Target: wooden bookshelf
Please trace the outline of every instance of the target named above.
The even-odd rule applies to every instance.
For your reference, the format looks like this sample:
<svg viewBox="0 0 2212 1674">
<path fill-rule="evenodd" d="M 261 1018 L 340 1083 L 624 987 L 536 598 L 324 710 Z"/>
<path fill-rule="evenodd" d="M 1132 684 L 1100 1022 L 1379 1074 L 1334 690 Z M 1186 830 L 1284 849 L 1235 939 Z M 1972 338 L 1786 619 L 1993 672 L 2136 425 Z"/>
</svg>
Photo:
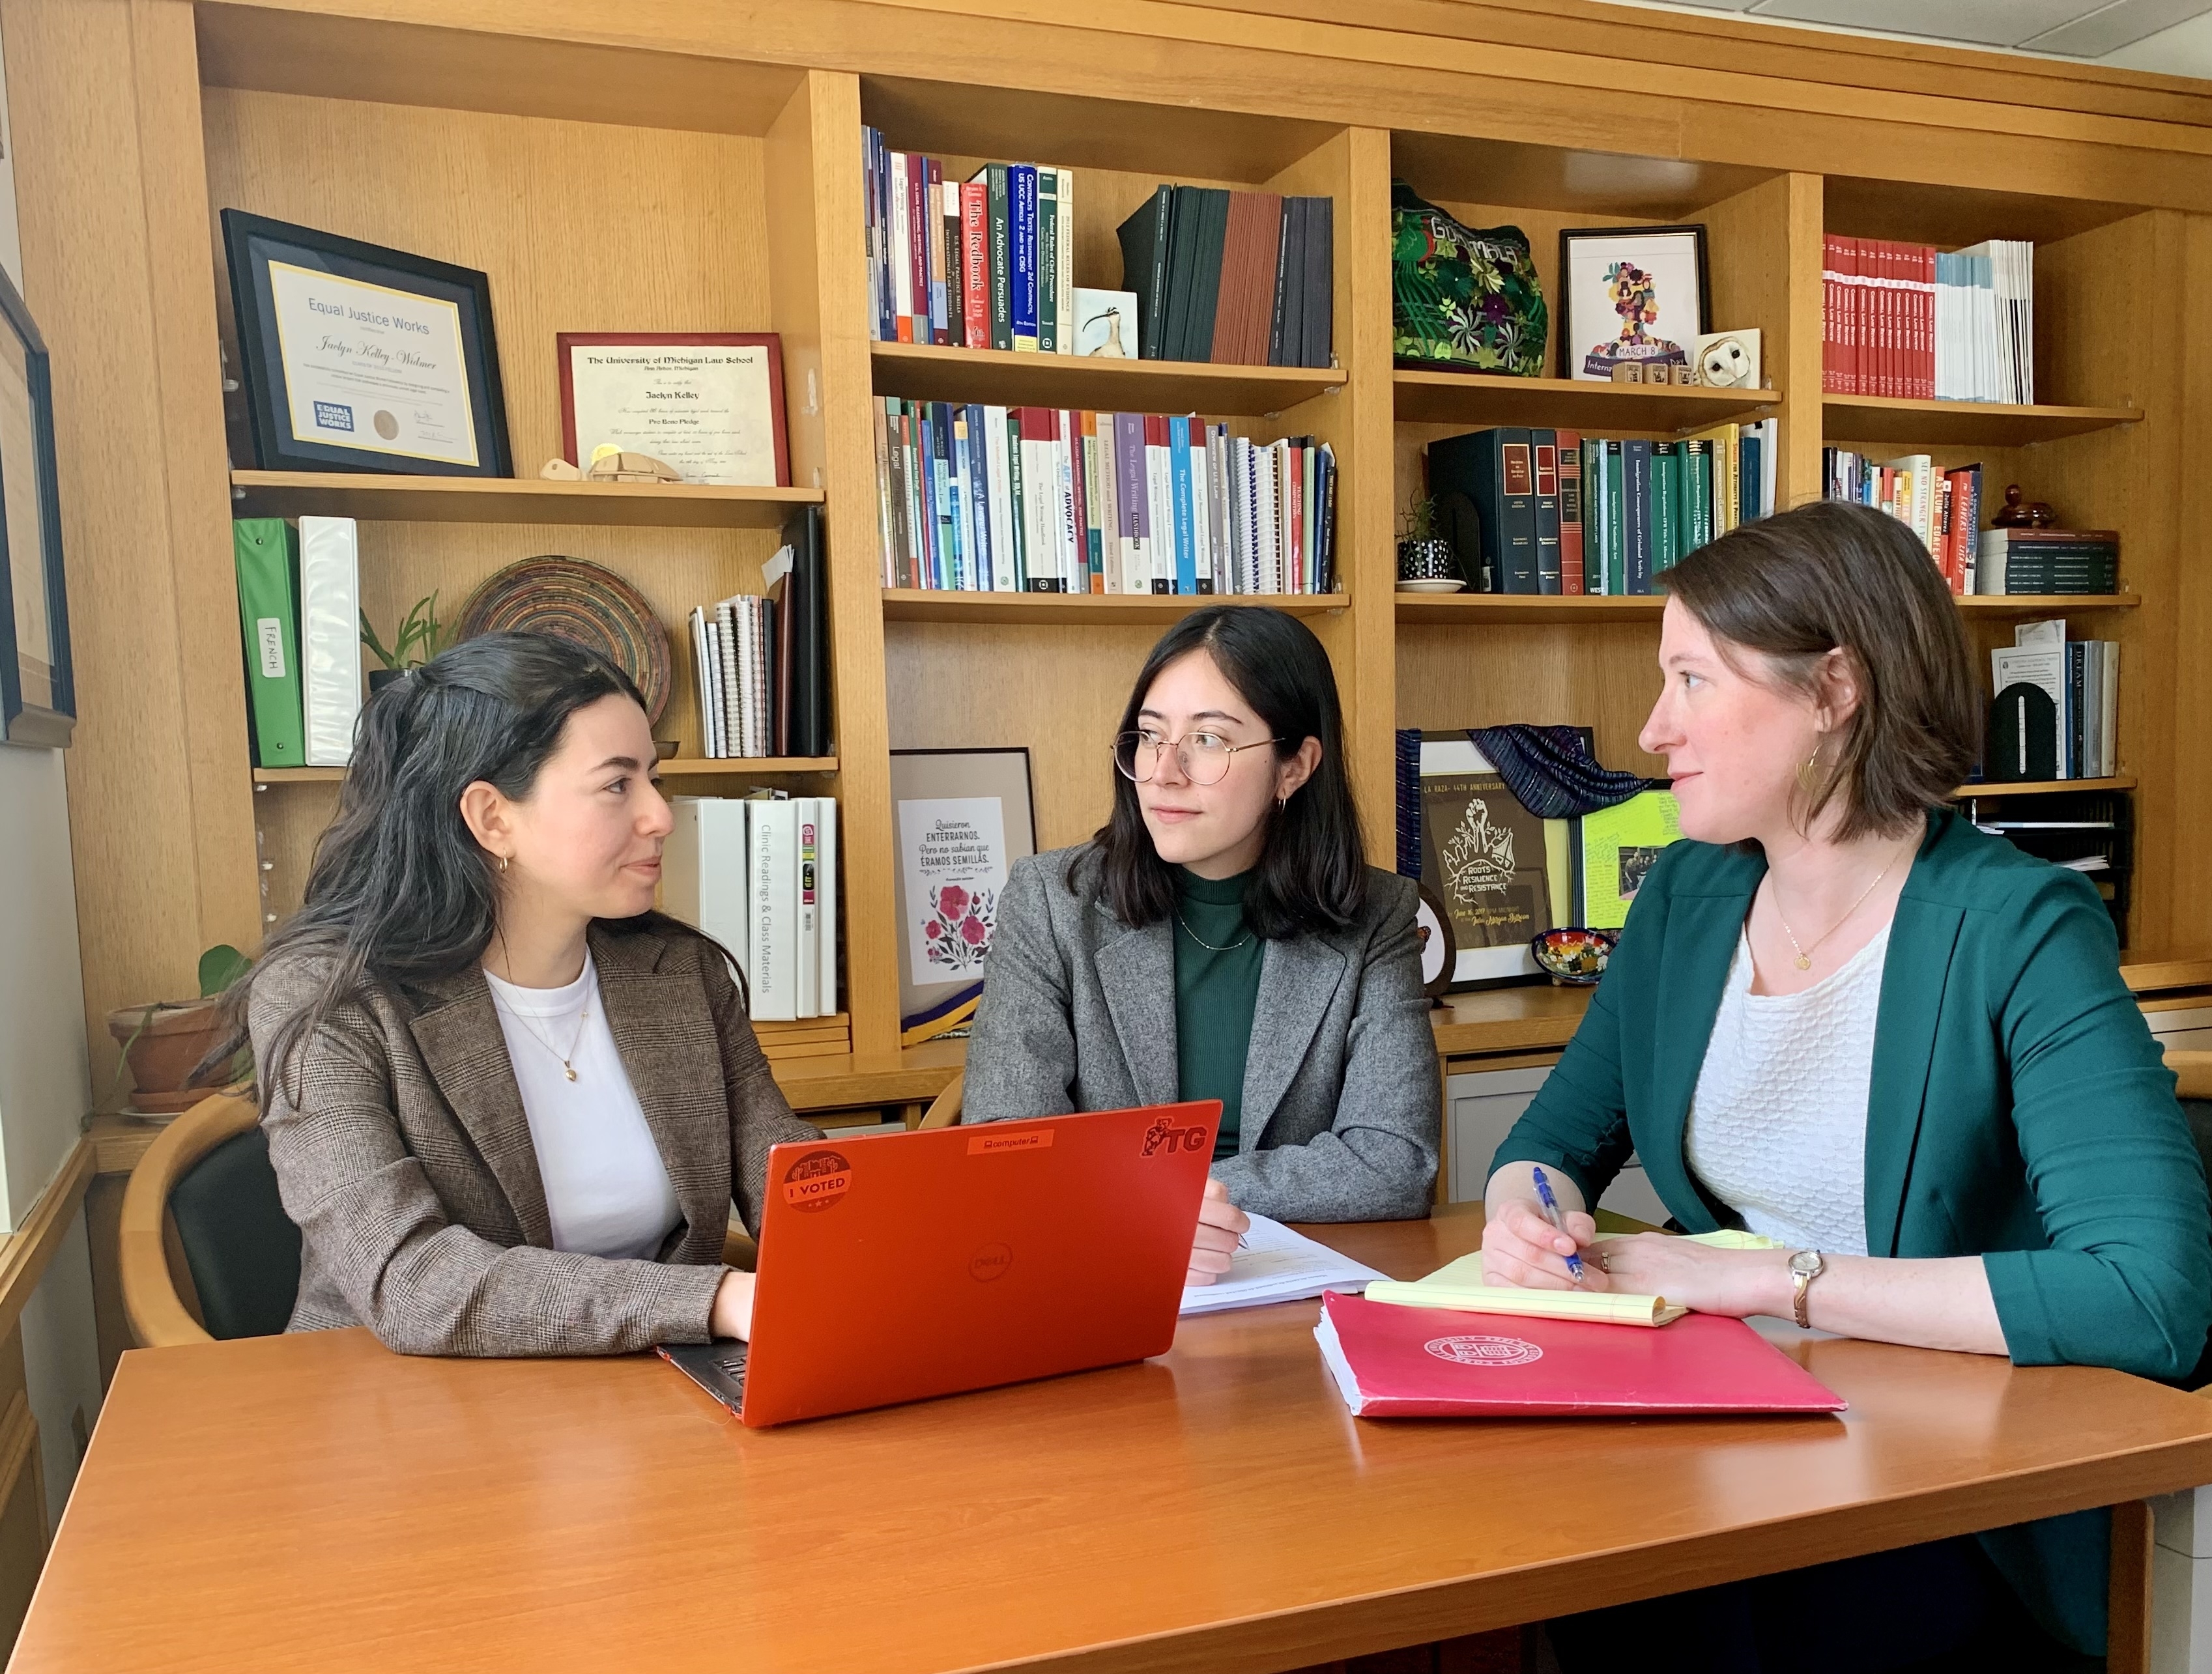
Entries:
<svg viewBox="0 0 2212 1674">
<path fill-rule="evenodd" d="M 1316 14 L 1285 53 L 1279 17 L 1257 10 L 1108 1 L 1079 20 L 1006 18 L 950 0 L 924 52 L 861 0 L 787 0 L 769 21 L 713 8 L 629 17 L 617 45 L 511 0 L 482 0 L 460 28 L 415 0 L 116 9 L 99 0 L 5 0 L 27 283 L 52 351 L 82 713 L 70 774 L 94 1078 L 111 1071 L 105 1010 L 179 986 L 207 944 L 258 944 L 264 877 L 275 913 L 296 900 L 336 775 L 251 770 L 227 519 L 240 512 L 361 518 L 364 607 L 380 627 L 435 590 L 445 615 L 505 563 L 561 550 L 624 573 L 672 630 L 692 605 L 752 587 L 793 508 L 820 503 L 828 524 L 836 757 L 710 763 L 696 755 L 696 697 L 679 634 L 664 777 L 704 793 L 779 774 L 838 797 L 852 1053 L 811 1061 L 821 1108 L 928 1097 L 958 1059 L 898 1052 L 892 749 L 1018 745 L 1030 751 L 1039 839 L 1049 847 L 1095 828 L 1110 790 L 1104 740 L 1157 634 L 1200 604 L 1273 603 L 1311 625 L 1339 670 L 1351 776 L 1376 852 L 1391 828 L 1394 729 L 1559 721 L 1590 726 L 1608 766 L 1658 773 L 1639 749 L 1664 599 L 1397 594 L 1393 538 L 1435 436 L 1496 423 L 1656 437 L 1772 415 L 1779 504 L 1819 494 L 1822 443 L 1932 451 L 2124 538 L 2127 594 L 1960 601 L 1978 651 L 2034 616 L 2087 616 L 2122 646 L 2121 779 L 2047 787 L 2133 789 L 2137 813 L 2131 952 L 2212 946 L 2212 904 L 2188 839 L 2212 825 L 2212 780 L 2192 759 L 2212 672 L 2191 648 L 2212 627 L 2212 555 L 2172 485 L 2212 404 L 2185 303 L 2212 281 L 2212 241 L 2185 235 L 2212 207 L 2212 162 L 2187 136 L 2212 125 L 2212 96 L 2166 81 L 1979 53 L 1900 54 L 1860 40 L 1559 1 L 1542 54 L 1529 54 L 1527 4 L 1454 9 L 1450 31 L 1407 10 L 1389 55 L 1375 32 Z M 782 342 L 791 490 L 230 471 L 215 364 L 229 313 L 213 212 L 228 206 L 344 232 L 486 270 L 495 290 L 512 453 L 524 472 L 561 450 L 553 334 L 594 325 L 777 331 Z M 1338 454 L 1340 594 L 1266 600 L 884 591 L 881 583 L 871 398 L 880 396 L 1216 415 L 1256 440 L 1310 434 Z M 1164 179 L 1334 197 L 1335 365 L 1319 370 L 1118 361 L 872 343 L 860 182 L 862 123 L 951 162 L 1041 155 L 1077 168 L 1077 282 L 1119 286 L 1118 224 Z M 1766 390 L 1740 391 L 1473 376 L 1394 366 L 1389 253 L 1394 177 L 1474 227 L 1523 229 L 1559 335 L 1559 232 L 1571 227 L 1696 221 L 1708 228 L 1711 323 L 1762 330 Z M 1996 235 L 2037 239 L 2038 407 L 1822 397 L 1820 261 L 1825 231 L 1963 245 Z M 1527 1049 L 1579 998 L 1536 1018 L 1455 1004 L 1455 1052 Z M 1613 100 L 1625 18 L 1656 76 Z M 119 859 L 109 833 L 144 827 L 154 807 L 161 834 Z M 112 400 L 114 366 L 145 368 L 141 400 Z M 70 283 L 95 260 L 115 284 Z"/>
<path fill-rule="evenodd" d="M 1124 411 L 1260 416 L 1280 412 L 1345 385 L 1342 371 L 1093 357 L 873 342 L 870 346 L 874 393 L 918 399 Z"/>
<path fill-rule="evenodd" d="M 826 775 L 838 773 L 838 759 L 781 757 L 718 759 L 680 756 L 665 758 L 658 764 L 663 779 L 720 779 L 758 776 Z M 308 767 L 295 768 L 252 768 L 252 779 L 257 790 L 296 785 L 335 785 L 343 781 L 347 769 L 337 767 Z"/>
<path fill-rule="evenodd" d="M 1401 368 L 1393 372 L 1394 412 L 1399 421 L 1477 427 L 1502 424 L 1572 428 L 1607 434 L 1686 432 L 1731 422 L 1747 422 L 1765 416 L 1780 407 L 1784 397 L 1773 390 L 1744 391 L 1675 385 L 1621 385 L 1551 378 L 1529 379 Z"/>
<path fill-rule="evenodd" d="M 2139 408 L 2019 404 L 1923 400 L 1828 394 L 1821 397 L 1822 436 L 1833 443 L 2013 448 L 2140 423 L 2147 415 Z"/>
<path fill-rule="evenodd" d="M 342 516 L 370 522 L 560 525 L 622 528 L 774 529 L 783 524 L 797 507 L 823 501 L 822 491 L 809 488 L 730 487 L 684 483 L 592 483 L 541 480 L 237 470 L 229 473 L 239 516 Z"/>
<path fill-rule="evenodd" d="M 2007 796 L 2060 794 L 2089 792 L 2117 792 L 2136 790 L 2138 779 L 2131 774 L 2107 777 L 2040 781 L 1985 782 L 1961 785 L 1954 794 L 1957 799 L 1986 799 Z"/>
</svg>

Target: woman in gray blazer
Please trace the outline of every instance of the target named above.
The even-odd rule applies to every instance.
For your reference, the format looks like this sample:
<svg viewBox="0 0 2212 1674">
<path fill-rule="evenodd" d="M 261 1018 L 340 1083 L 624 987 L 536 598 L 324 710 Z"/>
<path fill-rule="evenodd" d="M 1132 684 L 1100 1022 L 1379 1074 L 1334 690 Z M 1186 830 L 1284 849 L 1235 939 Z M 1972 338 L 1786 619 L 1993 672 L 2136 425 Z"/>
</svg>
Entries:
<svg viewBox="0 0 2212 1674">
<path fill-rule="evenodd" d="M 303 1232 L 301 1284 L 290 1330 L 366 1325 L 400 1352 L 483 1356 L 582 1355 L 748 1334 L 752 1279 L 721 1263 L 732 1199 L 756 1228 L 769 1146 L 820 1136 L 791 1114 L 756 1041 L 722 948 L 652 908 L 671 812 L 651 778 L 656 751 L 637 689 L 613 664 L 574 643 L 503 633 L 456 646 L 374 696 L 364 711 L 337 820 L 319 842 L 301 910 L 270 935 L 263 960 L 230 998 L 232 1022 L 253 1046 L 264 1128 L 284 1206 Z"/>
<path fill-rule="evenodd" d="M 1327 652 L 1298 619 L 1267 608 L 1218 606 L 1189 615 L 1158 642 L 1136 682 L 1114 745 L 1112 818 L 1088 843 L 1018 862 L 1002 892 L 966 1069 L 964 1117 L 978 1122 L 1218 1097 L 1224 1109 L 1191 1277 L 1204 1283 L 1226 1270 L 1247 1210 L 1293 1222 L 1413 1218 L 1425 1215 L 1438 1161 L 1441 1087 L 1419 974 L 1413 882 L 1367 866 L 1344 761 L 1340 701 Z"/>
</svg>

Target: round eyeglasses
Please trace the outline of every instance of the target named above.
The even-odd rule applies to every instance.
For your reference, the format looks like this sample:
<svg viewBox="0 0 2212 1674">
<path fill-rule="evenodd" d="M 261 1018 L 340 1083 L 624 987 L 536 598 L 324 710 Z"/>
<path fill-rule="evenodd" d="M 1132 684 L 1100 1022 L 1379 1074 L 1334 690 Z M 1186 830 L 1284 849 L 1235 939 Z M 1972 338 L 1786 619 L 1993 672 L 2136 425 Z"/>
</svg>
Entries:
<svg viewBox="0 0 2212 1674">
<path fill-rule="evenodd" d="M 1180 739 L 1170 739 L 1146 730 L 1117 734 L 1114 746 L 1115 764 L 1121 773 L 1136 783 L 1147 783 L 1155 776 L 1162 754 L 1172 746 L 1181 773 L 1194 785 L 1211 785 L 1226 776 L 1237 752 L 1281 742 L 1275 737 L 1243 744 L 1231 744 L 1218 734 L 1202 731 L 1190 732 Z"/>
</svg>

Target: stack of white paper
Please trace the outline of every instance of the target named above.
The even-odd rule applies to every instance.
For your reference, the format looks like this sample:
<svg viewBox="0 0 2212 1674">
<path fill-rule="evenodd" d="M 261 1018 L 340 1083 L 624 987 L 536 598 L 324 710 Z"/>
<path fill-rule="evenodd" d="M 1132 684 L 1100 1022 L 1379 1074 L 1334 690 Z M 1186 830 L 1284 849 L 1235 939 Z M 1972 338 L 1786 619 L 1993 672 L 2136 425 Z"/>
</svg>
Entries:
<svg viewBox="0 0 2212 1674">
<path fill-rule="evenodd" d="M 1255 1215 L 1243 1246 L 1235 1253 L 1231 1271 L 1211 1285 L 1186 1287 L 1179 1312 L 1186 1316 L 1314 1297 L 1329 1290 L 1354 1294 L 1388 1277 L 1266 1217 Z"/>
</svg>

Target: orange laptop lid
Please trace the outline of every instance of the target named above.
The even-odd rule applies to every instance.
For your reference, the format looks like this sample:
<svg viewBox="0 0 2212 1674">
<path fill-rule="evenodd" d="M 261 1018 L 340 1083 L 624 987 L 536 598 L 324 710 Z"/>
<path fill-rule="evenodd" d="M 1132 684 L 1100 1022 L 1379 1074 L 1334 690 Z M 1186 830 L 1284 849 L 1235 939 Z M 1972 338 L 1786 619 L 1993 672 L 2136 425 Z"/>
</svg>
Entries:
<svg viewBox="0 0 2212 1674">
<path fill-rule="evenodd" d="M 765 1426 L 1143 1359 L 1170 1348 L 1198 1212 L 1220 1115 L 1218 1101 L 773 1147 L 769 1155 L 759 1267 L 741 1415 L 747 1426 Z"/>
</svg>

